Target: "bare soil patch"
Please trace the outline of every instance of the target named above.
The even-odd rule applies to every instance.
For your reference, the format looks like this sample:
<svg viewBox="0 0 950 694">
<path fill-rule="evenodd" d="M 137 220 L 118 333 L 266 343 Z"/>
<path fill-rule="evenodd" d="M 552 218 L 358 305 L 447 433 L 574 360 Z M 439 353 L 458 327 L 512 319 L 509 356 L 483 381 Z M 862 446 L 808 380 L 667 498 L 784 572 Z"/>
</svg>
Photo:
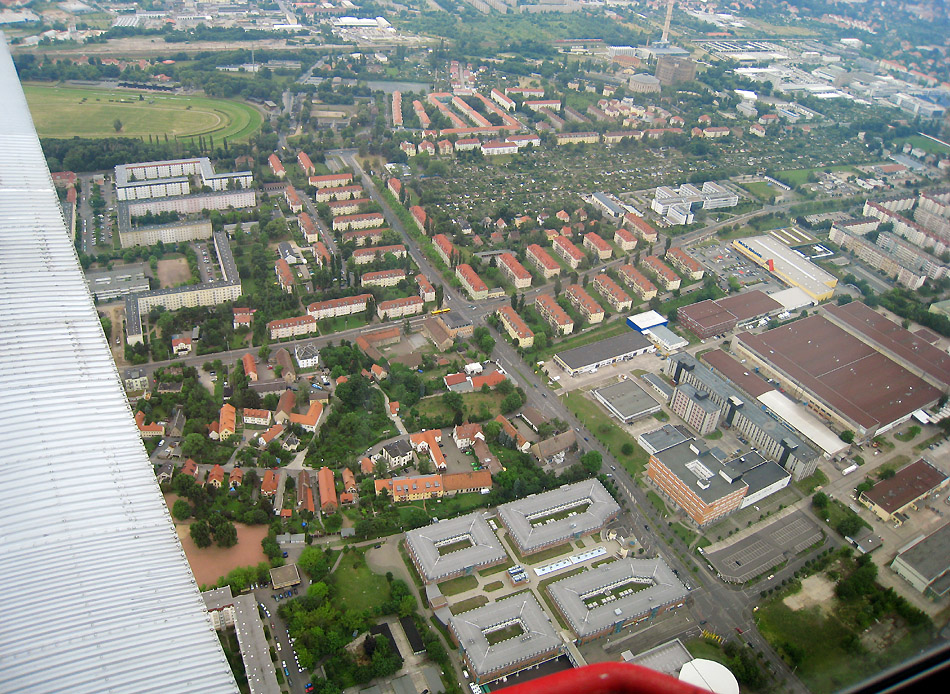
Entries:
<svg viewBox="0 0 950 694">
<path fill-rule="evenodd" d="M 822 574 L 817 574 L 806 578 L 802 582 L 802 589 L 797 593 L 788 596 L 783 601 L 786 606 L 793 610 L 800 610 L 807 609 L 813 606 L 817 606 L 827 615 L 834 600 L 834 583 Z"/>
<path fill-rule="evenodd" d="M 191 272 L 186 258 L 178 258 L 176 259 L 162 260 L 158 261 L 157 273 L 161 288 L 165 288 L 174 287 L 190 280 L 191 276 Z"/>
</svg>

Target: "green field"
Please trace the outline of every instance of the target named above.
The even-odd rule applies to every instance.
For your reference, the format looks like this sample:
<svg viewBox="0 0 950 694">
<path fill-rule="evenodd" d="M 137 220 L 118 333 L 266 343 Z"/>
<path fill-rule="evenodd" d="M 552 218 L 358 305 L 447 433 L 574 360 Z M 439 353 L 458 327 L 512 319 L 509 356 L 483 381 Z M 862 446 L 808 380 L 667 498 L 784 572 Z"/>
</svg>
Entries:
<svg viewBox="0 0 950 694">
<path fill-rule="evenodd" d="M 793 187 L 807 183 L 809 173 L 816 173 L 822 171 L 840 171 L 857 172 L 851 165 L 837 165 L 839 166 L 817 167 L 819 168 L 778 171 L 775 177 L 780 181 Z"/>
<path fill-rule="evenodd" d="M 583 393 L 579 391 L 574 391 L 562 398 L 570 411 L 581 420 L 594 437 L 606 446 L 611 454 L 621 463 L 634 478 L 645 470 L 649 457 L 632 436 L 622 429 L 592 401 L 584 397 Z M 629 455 L 624 453 L 624 444 L 629 444 L 632 451 Z"/>
<path fill-rule="evenodd" d="M 49 138 L 83 137 L 87 138 L 122 137 L 192 138 L 200 135 L 235 141 L 246 140 L 262 126 L 261 112 L 242 102 L 222 99 L 168 94 L 141 93 L 131 90 L 112 90 L 25 84 L 24 89 L 39 136 Z M 118 132 L 113 125 L 117 118 L 123 127 Z"/>
<path fill-rule="evenodd" d="M 916 135 L 905 139 L 904 143 L 910 143 L 913 147 L 922 149 L 929 153 L 944 155 L 950 154 L 950 148 L 940 143 L 920 135 Z"/>
<path fill-rule="evenodd" d="M 338 602 L 341 609 L 370 610 L 381 605 L 389 599 L 390 593 L 389 585 L 384 576 L 373 573 L 365 562 L 362 554 L 350 553 L 345 556 L 332 576 L 337 593 Z"/>
<path fill-rule="evenodd" d="M 764 201 L 768 201 L 772 197 L 784 192 L 770 183 L 762 181 L 748 183 L 744 183 L 740 185 L 753 195 Z"/>
</svg>

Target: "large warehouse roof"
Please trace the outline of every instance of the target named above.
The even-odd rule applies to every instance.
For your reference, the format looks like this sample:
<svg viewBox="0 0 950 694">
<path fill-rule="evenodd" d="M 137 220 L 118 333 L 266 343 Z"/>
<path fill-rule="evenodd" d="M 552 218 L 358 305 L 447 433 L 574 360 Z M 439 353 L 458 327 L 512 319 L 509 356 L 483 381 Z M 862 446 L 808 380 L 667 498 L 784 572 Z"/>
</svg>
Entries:
<svg viewBox="0 0 950 694">
<path fill-rule="evenodd" d="M 445 520 L 407 532 L 406 536 L 410 549 L 421 566 L 427 581 L 436 581 L 469 568 L 503 561 L 507 555 L 500 541 L 480 514 L 473 513 L 461 517 Z M 439 548 L 467 540 L 471 544 L 467 547 L 442 555 Z"/>
<path fill-rule="evenodd" d="M 0 447 L 3 451 L 3 476 L 0 485 L 0 525 L 3 529 L 3 570 L 0 575 L 3 618 L 0 628 L 0 691 L 141 692 L 237 692 L 237 688 L 166 509 L 83 276 L 6 43 L 0 42 L 0 251 L 0 403 Z"/>
<path fill-rule="evenodd" d="M 612 562 L 551 584 L 547 589 L 579 638 L 598 633 L 619 622 L 624 622 L 647 614 L 653 610 L 679 601 L 686 597 L 688 590 L 661 558 L 648 559 L 628 558 Z M 627 588 L 633 588 L 635 584 L 648 586 L 623 594 Z"/>
<path fill-rule="evenodd" d="M 771 390 L 757 397 L 758 401 L 786 422 L 811 442 L 823 450 L 827 457 L 834 457 L 848 450 L 849 444 L 845 443 L 818 418 L 803 406 L 777 390 Z"/>
<path fill-rule="evenodd" d="M 561 352 L 556 354 L 556 358 L 573 371 L 583 370 L 607 362 L 647 349 L 652 349 L 651 342 L 640 333 L 632 330 L 616 336 Z"/>
<path fill-rule="evenodd" d="M 814 315 L 756 335 L 742 333 L 736 337 L 737 342 L 790 379 L 812 393 L 837 412 L 867 430 L 885 426 L 939 399 L 940 392 L 915 375 L 820 315 Z"/>
<path fill-rule="evenodd" d="M 620 511 L 620 507 L 600 481 L 593 479 L 563 486 L 559 488 L 498 506 L 498 513 L 522 553 L 528 553 L 544 546 L 598 530 Z M 588 503 L 587 510 L 570 516 L 536 524 L 532 523 L 558 511 Z"/>
</svg>

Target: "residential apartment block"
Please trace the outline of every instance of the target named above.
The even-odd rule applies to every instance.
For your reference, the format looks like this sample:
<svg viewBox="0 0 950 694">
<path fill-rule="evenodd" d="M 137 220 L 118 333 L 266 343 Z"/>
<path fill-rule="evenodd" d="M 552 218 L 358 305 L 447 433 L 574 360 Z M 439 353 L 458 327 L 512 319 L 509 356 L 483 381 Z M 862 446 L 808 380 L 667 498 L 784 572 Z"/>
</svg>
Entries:
<svg viewBox="0 0 950 694">
<path fill-rule="evenodd" d="M 666 290 L 671 291 L 680 288 L 681 280 L 679 276 L 661 260 L 655 256 L 648 256 L 642 263 L 653 273 L 660 283 Z"/>
<path fill-rule="evenodd" d="M 368 293 L 349 297 L 345 297 L 312 303 L 307 308 L 307 313 L 317 320 L 322 320 L 335 317 L 355 314 L 366 310 L 369 302 L 373 300 L 373 295 Z"/>
<path fill-rule="evenodd" d="M 624 228 L 619 228 L 615 230 L 613 241 L 622 251 L 627 252 L 634 250 L 637 244 L 637 239 L 636 235 Z"/>
<path fill-rule="evenodd" d="M 630 309 L 632 306 L 632 299 L 617 283 L 605 273 L 601 273 L 594 278 L 593 283 L 594 288 L 603 295 L 614 310 L 618 312 Z"/>
<path fill-rule="evenodd" d="M 556 301 L 553 296 L 546 294 L 540 294 L 536 297 L 535 306 L 542 318 L 551 325 L 554 329 L 557 335 L 566 335 L 572 333 L 574 325 L 573 321 L 567 313 Z"/>
<path fill-rule="evenodd" d="M 366 213 L 364 214 L 353 214 L 334 217 L 332 223 L 332 230 L 337 231 L 358 230 L 382 227 L 385 222 L 384 216 L 380 213 Z"/>
<path fill-rule="evenodd" d="M 384 258 L 388 253 L 397 258 L 401 258 L 406 256 L 406 247 L 400 244 L 398 245 L 390 245 L 356 249 L 351 256 L 357 266 L 370 263 L 376 260 Z"/>
<path fill-rule="evenodd" d="M 537 244 L 530 244 L 526 250 L 526 256 L 528 260 L 534 264 L 545 279 L 549 279 L 560 274 L 561 269 L 560 265 L 556 262 L 544 248 Z"/>
<path fill-rule="evenodd" d="M 364 273 L 361 278 L 361 286 L 379 286 L 383 287 L 394 286 L 407 277 L 406 271 L 399 269 L 386 270 Z"/>
<path fill-rule="evenodd" d="M 448 267 L 451 267 L 455 254 L 454 244 L 443 234 L 436 234 L 432 239 L 435 249 L 439 256 Z"/>
<path fill-rule="evenodd" d="M 380 302 L 377 306 L 377 316 L 382 320 L 394 319 L 419 314 L 423 312 L 424 300 L 418 296 L 410 296 L 412 297 L 399 298 L 387 301 Z"/>
<path fill-rule="evenodd" d="M 356 198 L 362 196 L 363 190 L 362 185 L 347 185 L 342 186 L 323 188 L 316 191 L 314 198 L 318 203 L 325 202 L 346 200 Z"/>
<path fill-rule="evenodd" d="M 532 278 L 530 273 L 524 267 L 515 257 L 513 254 L 505 252 L 498 256 L 497 264 L 502 273 L 506 276 L 516 289 L 524 289 L 530 287 Z"/>
<path fill-rule="evenodd" d="M 620 276 L 627 285 L 634 289 L 641 299 L 647 301 L 653 298 L 657 295 L 657 289 L 655 285 L 633 265 L 622 265 L 619 269 Z"/>
<path fill-rule="evenodd" d="M 565 293 L 568 299 L 571 303 L 585 318 L 589 323 L 594 324 L 603 321 L 604 317 L 604 310 L 596 300 L 579 284 L 571 284 L 566 288 Z"/>
<path fill-rule="evenodd" d="M 347 186 L 351 184 L 353 180 L 353 175 L 349 173 L 332 174 L 317 176 L 309 176 L 308 181 L 309 185 L 319 189 Z"/>
<path fill-rule="evenodd" d="M 576 270 L 581 263 L 586 259 L 586 255 L 579 249 L 567 238 L 563 236 L 558 236 L 553 239 L 553 248 L 556 253 L 565 260 L 571 268 Z"/>
<path fill-rule="evenodd" d="M 469 295 L 472 300 L 478 300 L 486 298 L 488 293 L 488 287 L 473 269 L 467 264 L 462 264 L 456 267 L 455 274 Z"/>
<path fill-rule="evenodd" d="M 316 331 L 316 319 L 312 316 L 308 315 L 272 321 L 267 324 L 267 329 L 271 340 L 310 334 Z"/>
<path fill-rule="evenodd" d="M 505 305 L 498 309 L 497 314 L 508 335 L 510 336 L 517 346 L 524 348 L 529 348 L 533 346 L 534 334 L 524 321 L 510 305 Z"/>
<path fill-rule="evenodd" d="M 389 231 L 389 228 L 377 228 L 375 229 L 368 229 L 347 231 L 342 234 L 342 241 L 345 243 L 352 241 L 358 248 L 366 245 L 372 245 L 380 243 L 384 232 Z"/>
<path fill-rule="evenodd" d="M 704 271 L 698 262 L 681 248 L 675 245 L 668 250 L 665 257 L 675 268 L 685 275 L 691 280 L 698 280 L 703 277 Z"/>
<path fill-rule="evenodd" d="M 612 248 L 608 243 L 595 232 L 590 232 L 584 235 L 583 243 L 584 247 L 593 250 L 601 261 L 609 259 L 612 255 Z"/>
<path fill-rule="evenodd" d="M 415 277 L 419 290 L 419 294 L 424 302 L 436 302 L 436 291 L 434 287 L 428 279 L 422 274 L 420 274 Z"/>
</svg>

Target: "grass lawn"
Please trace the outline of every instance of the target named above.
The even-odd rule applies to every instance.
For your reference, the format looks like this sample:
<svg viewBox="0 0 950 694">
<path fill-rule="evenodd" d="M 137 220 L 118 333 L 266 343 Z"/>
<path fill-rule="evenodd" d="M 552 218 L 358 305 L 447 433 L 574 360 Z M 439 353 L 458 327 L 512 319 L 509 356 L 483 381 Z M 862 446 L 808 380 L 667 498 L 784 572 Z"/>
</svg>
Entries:
<svg viewBox="0 0 950 694">
<path fill-rule="evenodd" d="M 665 516 L 669 515 L 669 511 L 660 496 L 654 491 L 651 490 L 647 492 L 647 497 L 650 502 L 656 509 L 658 511 Z"/>
<path fill-rule="evenodd" d="M 454 595 L 477 587 L 478 583 L 476 576 L 467 575 L 452 579 L 439 584 L 439 588 L 443 595 L 448 596 Z"/>
<path fill-rule="evenodd" d="M 848 165 L 837 165 L 839 166 L 821 167 L 808 169 L 788 170 L 778 172 L 776 178 L 782 182 L 787 184 L 793 187 L 799 185 L 806 183 L 809 174 L 828 170 L 833 171 L 841 171 L 856 172 L 852 166 Z"/>
<path fill-rule="evenodd" d="M 803 660 L 796 673 L 815 694 L 834 691 L 868 676 L 870 672 L 857 666 L 855 655 L 845 650 L 841 645 L 852 632 L 834 617 L 826 617 L 817 606 L 809 609 L 793 611 L 779 600 L 761 608 L 758 612 L 758 629 L 767 640 L 781 651 L 783 644 L 792 644 L 803 652 Z"/>
<path fill-rule="evenodd" d="M 488 393 L 474 392 L 461 394 L 464 411 L 471 415 L 477 414 L 485 407 L 493 417 L 501 413 L 500 408 L 501 403 L 505 396 L 500 393 L 492 391 Z M 440 394 L 421 399 L 417 405 L 420 416 L 435 418 L 442 417 L 447 411 Z"/>
<path fill-rule="evenodd" d="M 544 350 L 537 352 L 533 358 L 537 361 L 546 361 L 552 358 L 555 353 L 582 346 L 624 333 L 630 330 L 625 321 L 624 316 L 605 322 L 596 328 L 553 344 Z"/>
<path fill-rule="evenodd" d="M 753 195 L 764 201 L 768 201 L 771 197 L 783 192 L 772 184 L 764 181 L 740 184 L 745 189 Z"/>
<path fill-rule="evenodd" d="M 478 595 L 460 602 L 450 605 L 450 610 L 454 616 L 455 615 L 475 609 L 483 606 L 489 602 L 489 599 L 483 595 Z"/>
<path fill-rule="evenodd" d="M 506 571 L 510 568 L 514 566 L 514 562 L 509 559 L 502 563 L 484 570 L 479 571 L 478 574 L 483 577 Z"/>
<path fill-rule="evenodd" d="M 351 552 L 344 557 L 337 569 L 332 575 L 337 597 L 340 603 L 341 609 L 370 610 L 383 604 L 390 597 L 390 589 L 385 577 L 373 573 L 366 564 L 363 555 Z"/>
<path fill-rule="evenodd" d="M 210 135 L 219 140 L 245 141 L 261 127 L 262 114 L 249 105 L 239 101 L 167 94 L 139 93 L 134 91 L 27 84 L 23 87 L 40 137 L 128 137 L 187 138 Z M 118 132 L 114 126 L 115 119 L 121 121 L 121 128 Z"/>
<path fill-rule="evenodd" d="M 812 494 L 819 486 L 823 486 L 828 483 L 829 479 L 821 470 L 817 469 L 812 475 L 794 483 L 797 488 L 805 494 L 808 495 Z"/>
<path fill-rule="evenodd" d="M 681 538 L 687 546 L 691 546 L 698 535 L 696 532 L 690 530 L 680 523 L 677 522 L 672 524 L 671 528 L 676 535 Z"/>
<path fill-rule="evenodd" d="M 534 565 L 572 552 L 572 546 L 568 543 L 559 546 L 553 547 L 531 554 L 526 557 L 520 553 L 510 538 L 506 537 L 504 541 L 510 552 L 521 563 Z"/>
<path fill-rule="evenodd" d="M 945 438 L 944 434 L 940 433 L 933 436 L 919 443 L 914 446 L 914 452 L 917 453 L 926 449 L 931 445 L 938 443 Z"/>
<path fill-rule="evenodd" d="M 483 586 L 483 590 L 486 592 L 492 592 L 501 589 L 504 585 L 504 581 L 494 581 Z"/>
<path fill-rule="evenodd" d="M 607 447 L 609 451 L 627 470 L 631 475 L 635 477 L 645 470 L 649 457 L 646 453 L 637 443 L 635 439 L 624 431 L 617 425 L 592 401 L 584 397 L 583 392 L 575 391 L 568 394 L 563 398 L 569 410 L 582 421 L 587 429 L 602 443 Z M 624 444 L 630 444 L 633 452 L 628 455 L 623 452 Z"/>
<path fill-rule="evenodd" d="M 707 440 L 719 440 L 722 438 L 723 434 L 721 430 L 717 430 L 703 437 Z"/>
<path fill-rule="evenodd" d="M 320 334 L 327 335 L 346 330 L 366 326 L 371 322 L 366 317 L 365 312 L 346 316 L 341 316 L 320 321 L 318 321 L 317 326 Z"/>
<path fill-rule="evenodd" d="M 559 610 L 555 606 L 546 589 L 548 585 L 557 581 L 565 579 L 578 574 L 586 570 L 582 567 L 578 567 L 564 572 L 559 572 L 555 575 L 540 582 L 538 586 L 538 592 L 544 599 L 549 609 L 549 614 L 554 615 L 560 625 L 564 630 L 568 629 L 567 625 Z"/>
<path fill-rule="evenodd" d="M 693 639 L 683 643 L 687 650 L 696 658 L 707 659 L 727 665 L 727 659 L 719 646 L 704 639 Z"/>
<path fill-rule="evenodd" d="M 922 149 L 929 153 L 944 155 L 950 154 L 950 148 L 940 143 L 920 135 L 914 135 L 904 140 L 905 143 L 910 143 L 913 147 Z"/>
</svg>

